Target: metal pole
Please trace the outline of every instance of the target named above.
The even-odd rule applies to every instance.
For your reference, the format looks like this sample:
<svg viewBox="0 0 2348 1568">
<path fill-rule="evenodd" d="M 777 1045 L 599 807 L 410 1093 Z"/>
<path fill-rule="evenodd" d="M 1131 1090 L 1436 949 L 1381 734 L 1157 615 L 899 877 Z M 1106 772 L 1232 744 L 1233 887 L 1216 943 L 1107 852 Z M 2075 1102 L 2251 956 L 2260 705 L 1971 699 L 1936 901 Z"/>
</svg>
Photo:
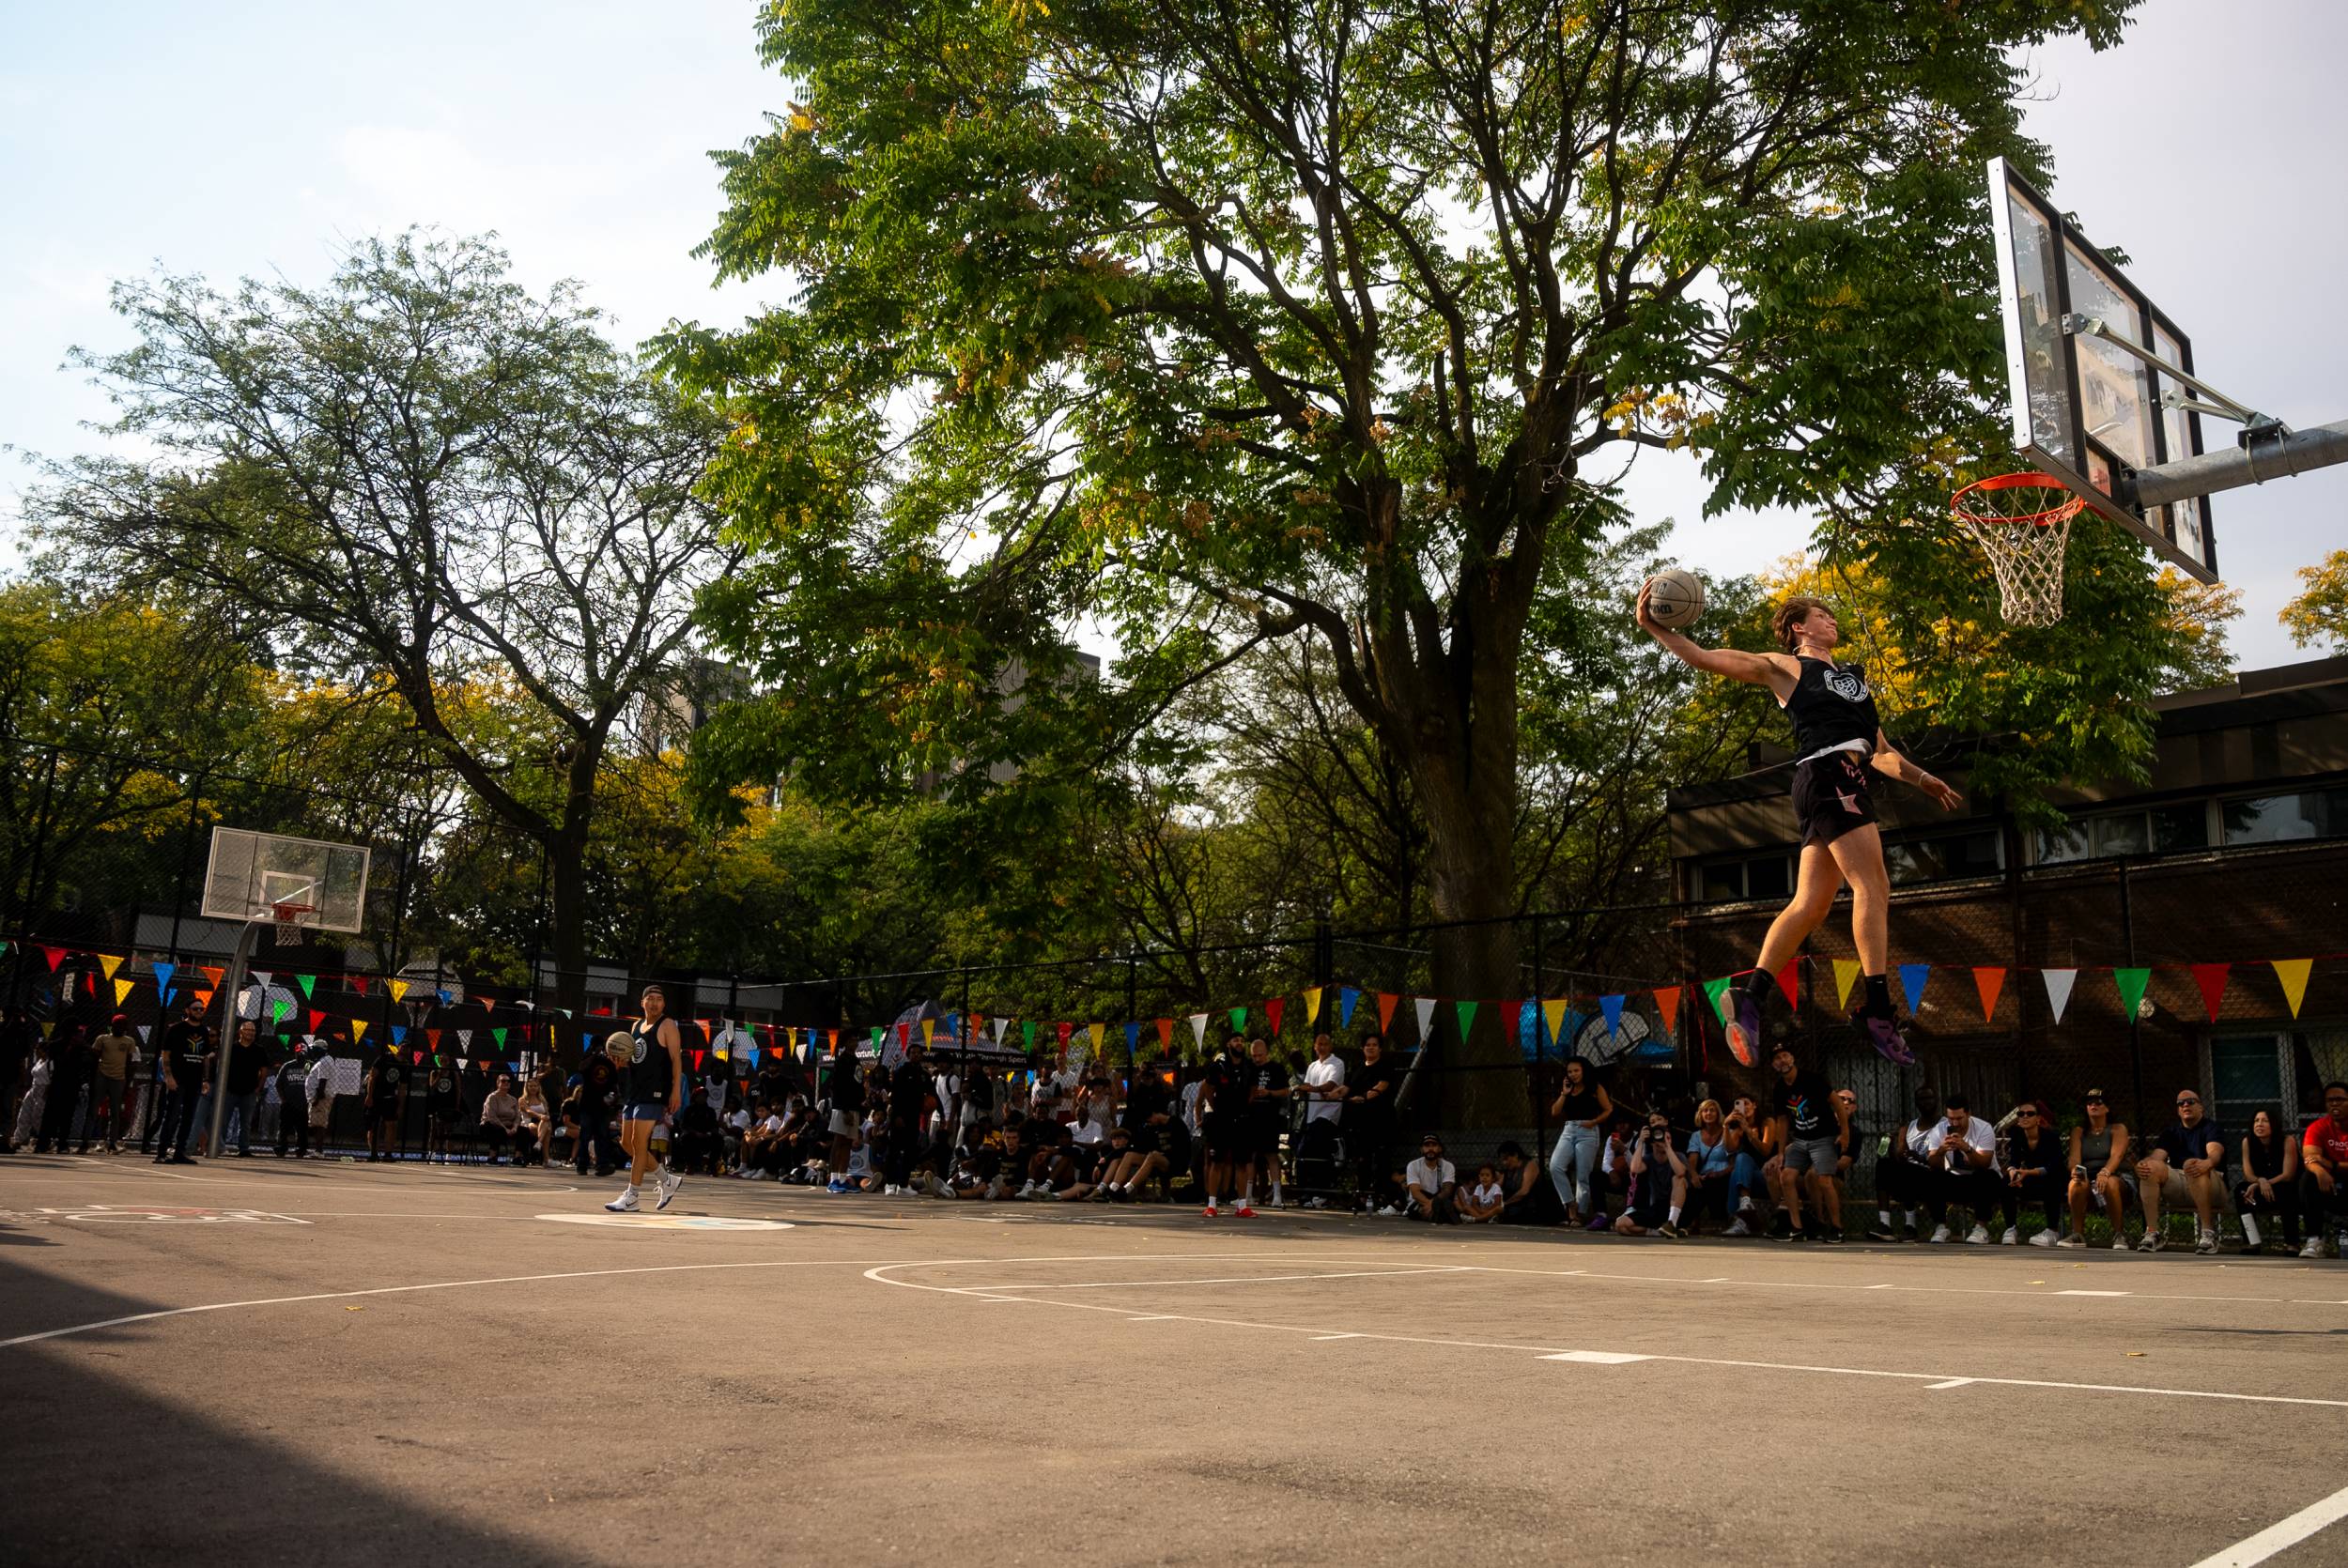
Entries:
<svg viewBox="0 0 2348 1568">
<path fill-rule="evenodd" d="M 1546 1018 L 1542 1004 L 1546 992 L 1545 955 L 1545 913 L 1537 911 L 1533 916 L 1534 936 L 1533 954 L 1534 1005 L 1536 1008 L 1537 1064 L 1546 1055 L 1537 1045 L 1546 1028 Z M 1547 1167 L 1546 1130 L 1547 1107 L 1550 1098 L 1546 1091 L 1546 1080 L 1537 1072 L 1532 1095 L 1536 1138 L 1536 1160 L 1545 1172 Z M 1552 1040 L 1560 1050 L 1562 1074 L 1563 1042 Z"/>
<path fill-rule="evenodd" d="M 2136 505 L 2146 508 L 2294 475 L 2316 469 L 2348 463 L 2348 421 L 2269 438 L 2252 438 L 2248 445 L 2232 447 L 2137 470 L 2125 479 L 2124 488 L 2132 490 Z"/>
<path fill-rule="evenodd" d="M 2140 1026 L 2140 999 L 2138 1007 L 2131 1009 L 2128 1020 L 2131 1051 L 2135 1112 L 2140 1125 L 2145 1115 L 2144 1068 Z M 2120 900 L 2124 951 L 2127 966 L 2136 968 L 2136 950 L 2134 942 L 2128 862 L 2124 857 L 2118 864 Z"/>
<path fill-rule="evenodd" d="M 200 772 L 194 779 L 188 806 L 189 816 L 176 879 L 170 932 L 167 944 L 167 961 L 177 965 L 180 957 L 178 945 L 183 913 L 187 899 L 187 886 L 197 832 L 197 823 L 206 778 Z M 158 1004 L 160 1010 L 163 1000 L 159 993 Z"/>
<path fill-rule="evenodd" d="M 248 920 L 239 935 L 227 976 L 228 1016 L 222 1027 L 217 1056 L 216 1079 L 211 1089 L 212 1113 L 206 1141 L 208 1152 L 217 1158 L 224 1121 L 227 1074 L 240 1020 L 240 996 L 255 939 L 265 921 Z M 256 1051 L 260 1048 L 258 1023 L 263 997 L 256 997 Z"/>
</svg>

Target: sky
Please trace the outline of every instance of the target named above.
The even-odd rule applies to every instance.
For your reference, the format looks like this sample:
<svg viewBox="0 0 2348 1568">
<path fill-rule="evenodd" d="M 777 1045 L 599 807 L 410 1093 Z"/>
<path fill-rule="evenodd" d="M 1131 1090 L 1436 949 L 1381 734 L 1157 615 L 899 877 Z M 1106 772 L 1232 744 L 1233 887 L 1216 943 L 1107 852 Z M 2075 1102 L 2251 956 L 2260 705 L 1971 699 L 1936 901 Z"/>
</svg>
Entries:
<svg viewBox="0 0 2348 1568">
<path fill-rule="evenodd" d="M 348 240 L 416 223 L 499 235 L 527 284 L 579 279 L 623 341 L 639 341 L 673 317 L 731 322 L 781 293 L 773 280 L 712 289 L 708 265 L 689 253 L 710 231 L 720 201 L 708 149 L 740 145 L 786 97 L 753 50 L 754 0 L 567 0 L 567 4 L 429 0 L 383 8 L 227 0 L 206 8 L 122 0 L 99 8 L 0 0 L 0 445 L 57 457 L 95 449 L 105 401 L 63 363 L 68 346 L 123 347 L 122 325 L 106 309 L 109 282 L 161 267 L 223 280 L 273 272 L 315 282 Z M 2348 307 L 2325 291 L 2348 248 L 2348 203 L 2320 196 L 2348 130 L 2336 63 L 2348 56 L 2348 7 L 2338 0 L 2149 0 L 2120 48 L 2098 54 L 2069 42 L 2036 53 L 2028 126 L 2055 150 L 2055 197 L 2094 238 L 2132 255 L 2131 276 L 2191 336 L 2200 374 L 2230 395 L 2301 427 L 2348 417 Z M 2245 669 L 2301 659 L 2274 620 L 2302 566 L 2348 542 L 2348 468 L 2219 496 L 2212 502 L 2220 569 L 2245 600 L 2232 648 Z M 1700 517 L 1705 486 L 1688 460 L 1650 452 L 1627 482 L 1638 515 L 1677 519 L 1676 557 L 1713 574 L 1758 570 L 1804 546 L 1807 525 L 1788 514 Z M 9 534 L 30 468 L 0 455 L 0 534 Z"/>
</svg>

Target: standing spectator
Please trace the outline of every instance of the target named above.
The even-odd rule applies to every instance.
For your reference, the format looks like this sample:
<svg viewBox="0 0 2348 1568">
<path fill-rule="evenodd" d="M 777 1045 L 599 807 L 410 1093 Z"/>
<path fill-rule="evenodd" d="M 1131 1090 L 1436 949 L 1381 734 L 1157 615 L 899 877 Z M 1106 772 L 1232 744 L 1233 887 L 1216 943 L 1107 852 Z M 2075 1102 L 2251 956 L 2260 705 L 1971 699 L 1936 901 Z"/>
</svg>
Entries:
<svg viewBox="0 0 2348 1568">
<path fill-rule="evenodd" d="M 2127 1247 L 2127 1215 L 2134 1203 L 2135 1177 L 2130 1155 L 2132 1139 L 2127 1126 L 2110 1117 L 2109 1098 L 2101 1088 L 2090 1088 L 2083 1097 L 2084 1121 L 2071 1134 L 2069 1201 L 2071 1231 L 2058 1245 L 2067 1249 L 2086 1246 L 2085 1221 L 2090 1206 L 2101 1207 L 2112 1227 L 2112 1250 L 2121 1251 Z"/>
<path fill-rule="evenodd" d="M 52 1074 L 42 1118 L 39 1123 L 36 1152 L 70 1152 L 83 1097 L 95 1071 L 96 1055 L 88 1041 L 85 1024 L 70 1021 L 60 1025 L 51 1042 Z"/>
<path fill-rule="evenodd" d="M 2299 1185 L 2301 1167 L 2299 1141 L 2286 1133 L 2272 1112 L 2262 1110 L 2255 1112 L 2242 1145 L 2241 1178 L 2234 1187 L 2235 1207 L 2244 1233 L 2247 1253 L 2263 1249 L 2259 1215 L 2279 1216 L 2285 1251 L 2296 1250 L 2300 1246 Z"/>
<path fill-rule="evenodd" d="M 1931 1166 L 1926 1152 L 1928 1139 L 1942 1116 L 1938 1092 L 1928 1085 L 1919 1087 L 1914 1094 L 1915 1117 L 1904 1123 L 1888 1140 L 1875 1165 L 1875 1183 L 1878 1206 L 1878 1225 L 1867 1232 L 1867 1240 L 1894 1244 L 1904 1238 L 1900 1224 L 1904 1213 L 1907 1240 L 1923 1240 L 1922 1210 L 1930 1182 Z"/>
<path fill-rule="evenodd" d="M 1986 1245 L 1990 1238 L 1985 1221 L 1998 1202 L 2001 1183 L 1997 1171 L 1996 1134 L 1990 1123 L 1971 1116 L 1966 1097 L 1953 1093 L 1946 1097 L 1944 1117 L 1926 1140 L 1926 1155 L 1932 1168 L 1926 1190 L 1926 1207 L 1936 1227 L 1931 1238 L 1934 1243 L 1948 1243 L 1953 1234 L 1946 1216 L 1953 1206 L 1966 1207 L 1976 1221 L 1966 1239 L 1969 1244 Z"/>
<path fill-rule="evenodd" d="M 437 1059 L 425 1076 L 425 1103 L 427 1119 L 425 1158 L 428 1162 L 449 1163 L 449 1139 L 457 1125 L 462 1108 L 462 1099 L 456 1071 Z"/>
<path fill-rule="evenodd" d="M 1781 1193 L 1788 1217 L 1787 1231 L 1829 1242 L 1842 1241 L 1840 1193 L 1833 1180 L 1849 1130 L 1847 1114 L 1819 1073 L 1800 1068 L 1792 1049 L 1782 1043 L 1773 1049 L 1769 1062 L 1778 1081 L 1773 1092 L 1773 1117 L 1784 1154 Z M 1812 1203 L 1811 1221 L 1805 1224 L 1803 1204 L 1806 1197 Z"/>
<path fill-rule="evenodd" d="M 12 1142 L 19 1146 L 33 1143 L 46 1124 L 47 1105 L 56 1068 L 53 1040 L 41 1038 L 34 1046 L 33 1058 L 27 1072 L 23 1096 L 19 1103 Z M 35 1152 L 46 1152 L 36 1144 Z"/>
<path fill-rule="evenodd" d="M 2067 1148 L 2051 1125 L 2051 1114 L 2044 1102 L 2030 1102 L 2017 1107 L 2007 1139 L 2004 1159 L 2004 1183 L 1998 1198 L 2005 1224 L 2000 1239 L 2002 1245 L 2016 1245 L 2020 1210 L 2034 1201 L 2044 1216 L 2044 1225 L 2030 1238 L 2032 1245 L 2045 1248 L 2056 1246 L 2061 1235 L 2054 1227 L 2062 1210 L 2067 1186 Z"/>
<path fill-rule="evenodd" d="M 1422 1137 L 1420 1156 L 1406 1168 L 1405 1178 L 1407 1200 L 1406 1218 L 1442 1224 L 1460 1222 L 1454 1205 L 1458 1187 L 1456 1168 L 1444 1155 L 1444 1146 L 1440 1137 L 1430 1132 Z"/>
<path fill-rule="evenodd" d="M 961 1126 L 967 1131 L 981 1123 L 993 1125 L 996 1107 L 996 1092 L 992 1069 L 973 1059 L 966 1059 L 960 1076 L 959 1095 Z"/>
<path fill-rule="evenodd" d="M 1223 1054 L 1211 1064 L 1200 1081 L 1199 1106 L 1201 1139 L 1206 1160 L 1204 1217 L 1218 1218 L 1220 1198 L 1225 1192 L 1237 1192 L 1254 1156 L 1249 1139 L 1249 1096 L 1253 1074 L 1244 1037 L 1235 1032 L 1228 1038 Z M 1240 1218 L 1253 1218 L 1252 1207 L 1243 1200 L 1237 1209 Z"/>
<path fill-rule="evenodd" d="M 1651 1232 L 1666 1238 L 1677 1238 L 1683 1234 L 1678 1226 L 1686 1193 L 1686 1163 L 1676 1148 L 1666 1118 L 1660 1113 L 1653 1113 L 1634 1139 L 1629 1158 L 1626 1201 L 1612 1228 L 1619 1235 L 1643 1236 Z"/>
<path fill-rule="evenodd" d="M 917 1160 L 925 1099 L 933 1089 L 921 1042 L 917 1039 L 907 1042 L 901 1062 L 890 1075 L 888 1100 L 887 1145 L 884 1166 L 884 1195 L 901 1195 L 913 1191 L 912 1172 Z"/>
<path fill-rule="evenodd" d="M 159 1163 L 194 1163 L 186 1151 L 193 1137 L 209 1043 L 203 1003 L 193 1002 L 180 1020 L 166 1027 L 158 1052 L 166 1105 L 160 1126 L 155 1161 Z"/>
<path fill-rule="evenodd" d="M 0 1009 L 0 1152 L 12 1152 L 17 1142 L 11 1134 L 20 1096 L 24 1091 L 29 1069 L 40 1036 L 23 1009 L 15 1006 Z"/>
<path fill-rule="evenodd" d="M 299 1140 L 295 1158 L 307 1158 L 310 1153 L 310 1065 L 305 1062 L 300 1048 L 289 1049 L 273 1074 L 278 1097 L 279 1111 L 274 1151 L 281 1160 L 287 1156 L 289 1143 Z"/>
<path fill-rule="evenodd" d="M 2199 1092 L 2184 1088 L 2175 1099 L 2179 1121 L 2156 1138 L 2147 1157 L 2138 1163 L 2139 1191 L 2146 1230 L 2136 1250 L 2149 1253 L 2165 1249 L 2161 1205 L 2181 1206 L 2190 1201 L 2197 1218 L 2196 1253 L 2211 1255 L 2218 1251 L 2215 1222 L 2217 1200 L 2222 1195 L 2227 1138 L 2221 1129 L 2205 1118 Z"/>
<path fill-rule="evenodd" d="M 1346 1086 L 1344 1120 L 1340 1130 L 1347 1160 L 1353 1174 L 1357 1207 L 1366 1212 L 1390 1206 L 1377 1191 L 1387 1172 L 1387 1156 L 1393 1143 L 1396 1080 L 1392 1065 L 1385 1060 L 1383 1037 L 1374 1030 L 1364 1037 L 1360 1048 L 1363 1061 Z"/>
<path fill-rule="evenodd" d="M 1591 1192 L 1592 1171 L 1598 1165 L 1605 1127 L 1614 1109 L 1605 1088 L 1592 1083 L 1587 1063 L 1577 1056 L 1566 1059 L 1560 1091 L 1550 1109 L 1551 1117 L 1559 1123 L 1559 1137 L 1550 1158 L 1549 1172 L 1566 1210 L 1566 1222 L 1571 1224 L 1590 1219 L 1598 1208 Z"/>
<path fill-rule="evenodd" d="M 1325 1208 L 1336 1191 L 1336 1160 L 1339 1143 L 1340 1122 L 1347 1098 L 1345 1061 L 1335 1053 L 1332 1038 L 1326 1031 L 1315 1035 L 1312 1044 L 1313 1059 L 1305 1068 L 1298 1093 L 1306 1104 L 1297 1149 L 1297 1180 L 1307 1208 Z"/>
<path fill-rule="evenodd" d="M 765 1105 L 771 1114 L 782 1111 L 801 1087 L 792 1068 L 779 1049 L 769 1048 L 765 1064 L 758 1068 L 753 1094 L 749 1098 Z"/>
<path fill-rule="evenodd" d="M 864 1113 L 866 1093 L 853 1043 L 841 1041 L 823 1086 L 829 1146 L 826 1166 L 828 1176 L 826 1191 L 835 1194 L 847 1191 L 846 1166 Z"/>
<path fill-rule="evenodd" d="M 509 1073 L 498 1073 L 491 1092 L 485 1097 L 479 1119 L 480 1132 L 493 1163 L 502 1157 L 516 1164 L 524 1163 L 527 1133 L 519 1100 L 513 1092 L 513 1081 Z"/>
<path fill-rule="evenodd" d="M 1250 1204 L 1259 1177 L 1268 1192 L 1270 1206 L 1276 1209 L 1286 1207 L 1282 1187 L 1282 1130 L 1288 1125 L 1292 1086 L 1287 1070 L 1273 1061 L 1268 1040 L 1259 1036 L 1250 1041 L 1249 1143 L 1255 1154 L 1247 1176 L 1247 1190 L 1243 1195 L 1243 1207 Z"/>
<path fill-rule="evenodd" d="M 92 1146 L 92 1125 L 102 1129 L 102 1146 L 107 1154 L 118 1153 L 119 1139 L 130 1112 L 129 1086 L 131 1065 L 138 1057 L 138 1047 L 126 1015 L 117 1013 L 111 1018 L 107 1029 L 92 1041 L 95 1062 L 79 1150 L 86 1154 Z M 100 1118 L 100 1106 L 104 1105 L 106 1115 Z"/>
<path fill-rule="evenodd" d="M 2348 1261 L 2348 1083 L 2334 1081 L 2323 1085 L 2325 1114 L 2309 1124 L 2302 1139 L 2299 1204 L 2309 1237 L 2299 1254 L 2303 1259 L 2320 1259 L 2324 1254 L 2325 1230 L 2333 1232 L 2335 1256 Z"/>
<path fill-rule="evenodd" d="M 1504 1195 L 1499 1223 L 1552 1225 L 1563 1218 L 1563 1207 L 1547 1169 L 1528 1158 L 1520 1143 L 1510 1140 L 1502 1142 L 1496 1152 Z"/>
<path fill-rule="evenodd" d="M 579 1070 L 579 1079 L 572 1113 L 577 1130 L 572 1157 L 576 1174 L 587 1175 L 592 1149 L 595 1175 L 598 1180 L 608 1176 L 621 1164 L 623 1152 L 613 1131 L 613 1119 L 619 1108 L 620 1079 L 618 1067 L 602 1049 L 588 1050 Z"/>
<path fill-rule="evenodd" d="M 334 1030 L 315 1052 L 306 1084 L 308 1098 L 310 1128 L 317 1140 L 318 1155 L 323 1159 L 328 1155 L 334 1100 L 337 1097 L 334 1082 L 337 1058 L 334 1047 L 347 1043 L 339 1030 Z"/>
<path fill-rule="evenodd" d="M 378 1055 L 368 1071 L 364 1095 L 365 1140 L 370 1162 L 394 1161 L 393 1145 L 402 1118 L 406 1098 L 406 1070 L 399 1061 L 396 1050 L 388 1048 Z"/>
<path fill-rule="evenodd" d="M 1477 1168 L 1475 1183 L 1460 1198 L 1457 1206 L 1458 1217 L 1464 1222 L 1494 1222 L 1505 1208 L 1506 1191 L 1500 1181 L 1497 1168 L 1489 1162 Z"/>
</svg>

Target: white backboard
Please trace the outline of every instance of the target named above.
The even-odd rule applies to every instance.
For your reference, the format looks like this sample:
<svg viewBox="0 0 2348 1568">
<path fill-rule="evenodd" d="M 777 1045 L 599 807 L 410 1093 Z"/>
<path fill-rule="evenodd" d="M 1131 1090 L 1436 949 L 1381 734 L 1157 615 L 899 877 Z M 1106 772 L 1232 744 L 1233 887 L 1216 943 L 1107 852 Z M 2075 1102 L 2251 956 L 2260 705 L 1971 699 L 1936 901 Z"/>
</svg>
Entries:
<svg viewBox="0 0 2348 1568">
<path fill-rule="evenodd" d="M 204 883 L 201 914 L 207 917 L 243 921 L 271 919 L 279 904 L 305 904 L 313 907 L 297 916 L 296 923 L 308 928 L 355 932 L 363 927 L 371 852 L 364 847 L 224 827 L 215 827 Z"/>
</svg>

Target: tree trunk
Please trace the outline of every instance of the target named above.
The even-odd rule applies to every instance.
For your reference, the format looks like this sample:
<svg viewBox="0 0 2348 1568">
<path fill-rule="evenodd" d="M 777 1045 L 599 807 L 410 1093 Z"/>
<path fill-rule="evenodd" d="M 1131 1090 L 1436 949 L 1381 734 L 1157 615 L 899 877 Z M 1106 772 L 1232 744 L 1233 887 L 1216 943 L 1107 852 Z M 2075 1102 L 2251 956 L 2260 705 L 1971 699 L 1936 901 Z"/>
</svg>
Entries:
<svg viewBox="0 0 2348 1568">
<path fill-rule="evenodd" d="M 551 943 L 556 972 L 555 981 L 556 1006 L 568 1009 L 574 1020 L 586 1017 L 586 849 L 584 833 L 557 835 L 546 845 L 551 889 Z"/>
<path fill-rule="evenodd" d="M 1434 1057 L 1437 1080 L 1417 1091 L 1419 1113 L 1452 1130 L 1518 1129 L 1530 1124 L 1530 1108 L 1522 1057 L 1503 1004 L 1522 998 L 1518 935 L 1514 924 L 1513 820 L 1517 782 L 1511 774 L 1479 779 L 1465 792 L 1447 792 L 1446 806 L 1426 811 L 1432 849 L 1429 870 L 1432 909 L 1436 921 L 1475 921 L 1478 924 L 1441 927 L 1432 935 L 1434 988 L 1447 1003 L 1437 1009 Z M 1460 1038 L 1453 998 L 1479 1003 L 1469 1036 Z"/>
</svg>

